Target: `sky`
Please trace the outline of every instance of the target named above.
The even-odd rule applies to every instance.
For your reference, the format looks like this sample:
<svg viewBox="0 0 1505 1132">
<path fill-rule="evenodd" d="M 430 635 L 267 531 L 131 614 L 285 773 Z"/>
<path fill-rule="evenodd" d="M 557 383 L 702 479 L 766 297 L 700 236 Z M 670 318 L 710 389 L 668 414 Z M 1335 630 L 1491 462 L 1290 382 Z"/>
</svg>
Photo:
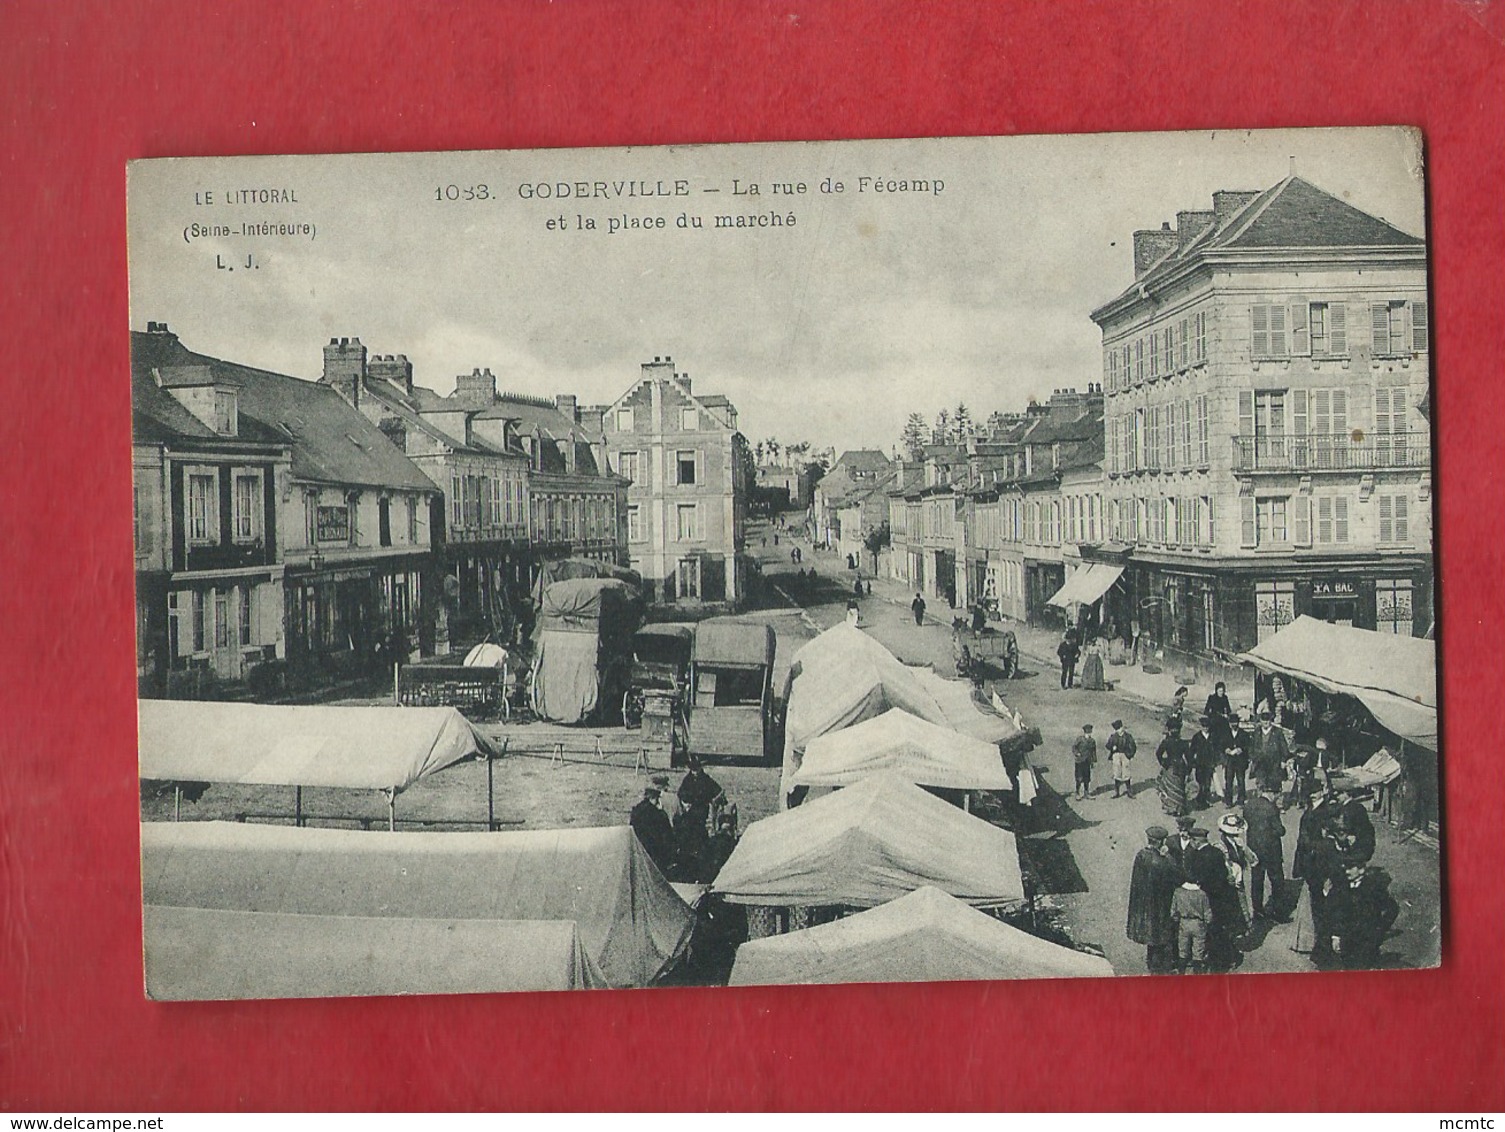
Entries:
<svg viewBox="0 0 1505 1132">
<path fill-rule="evenodd" d="M 609 404 L 636 383 L 641 362 L 670 355 L 698 392 L 728 395 L 748 439 L 892 450 L 911 411 L 932 418 L 964 401 L 976 419 L 1101 379 L 1100 335 L 1089 313 L 1132 283 L 1132 233 L 1210 206 L 1214 189 L 1267 189 L 1294 171 L 1306 180 L 1416 236 L 1426 234 L 1418 135 L 1397 128 L 798 143 L 476 153 L 165 159 L 131 163 L 128 195 L 132 329 L 163 321 L 194 351 L 314 380 L 330 337 L 359 337 L 373 354 L 406 353 L 419 383 L 449 393 L 456 374 L 489 366 L 502 389 L 541 396 L 574 392 L 583 404 Z M 782 227 L 716 228 L 716 216 L 762 217 L 784 218 Z M 241 224 L 296 224 L 292 235 L 243 234 Z M 297 199 L 242 203 L 241 190 L 271 190 Z M 589 196 L 559 199 L 556 185 L 582 182 Z"/>
</svg>

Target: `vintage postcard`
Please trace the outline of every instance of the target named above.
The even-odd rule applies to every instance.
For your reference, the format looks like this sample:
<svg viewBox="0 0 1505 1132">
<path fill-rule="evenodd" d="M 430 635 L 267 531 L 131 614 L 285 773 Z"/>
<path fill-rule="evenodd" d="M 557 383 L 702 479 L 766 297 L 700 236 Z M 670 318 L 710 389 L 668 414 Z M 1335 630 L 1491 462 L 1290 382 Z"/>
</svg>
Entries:
<svg viewBox="0 0 1505 1132">
<path fill-rule="evenodd" d="M 597 150 L 139 160 L 129 167 L 132 420 L 146 993 L 180 999 L 1414 968 L 1438 964 L 1441 946 L 1428 270 L 1421 136 L 1403 128 L 808 143 Z"/>
</svg>

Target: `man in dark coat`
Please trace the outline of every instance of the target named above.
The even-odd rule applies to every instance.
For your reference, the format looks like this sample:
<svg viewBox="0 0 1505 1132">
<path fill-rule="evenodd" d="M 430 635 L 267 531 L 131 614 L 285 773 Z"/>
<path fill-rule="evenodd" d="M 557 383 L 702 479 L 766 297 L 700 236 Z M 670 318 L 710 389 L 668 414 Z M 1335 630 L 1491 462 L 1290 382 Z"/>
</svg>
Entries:
<svg viewBox="0 0 1505 1132">
<path fill-rule="evenodd" d="M 1189 880 L 1198 885 L 1207 896 L 1212 908 L 1213 918 L 1208 932 L 1207 953 L 1209 968 L 1213 970 L 1229 970 L 1237 965 L 1236 938 L 1245 931 L 1237 892 L 1229 876 L 1228 863 L 1223 853 L 1209 843 L 1207 830 L 1194 826 L 1190 831 L 1191 843 L 1185 853 L 1182 866 Z"/>
<path fill-rule="evenodd" d="M 689 760 L 688 771 L 678 790 L 678 796 L 682 808 L 674 827 L 678 848 L 678 858 L 685 870 L 693 872 L 701 858 L 709 835 L 709 824 L 712 809 L 725 801 L 725 795 L 719 784 L 706 773 L 700 760 L 692 755 Z"/>
<path fill-rule="evenodd" d="M 1250 772 L 1257 788 L 1269 788 L 1279 792 L 1285 777 L 1285 764 L 1291 755 L 1284 731 L 1274 726 L 1272 713 L 1268 710 L 1259 712 L 1259 724 L 1249 736 Z"/>
<path fill-rule="evenodd" d="M 1166 846 L 1169 834 L 1162 826 L 1151 826 L 1146 830 L 1147 846 L 1139 850 L 1133 863 L 1128 904 L 1127 936 L 1132 941 L 1146 946 L 1146 965 L 1151 974 L 1167 973 L 1174 968 L 1175 932 L 1170 913 L 1172 896 L 1185 875 L 1172 859 Z"/>
<path fill-rule="evenodd" d="M 1251 895 L 1253 915 L 1264 918 L 1267 906 L 1273 912 L 1282 905 L 1284 898 L 1283 840 L 1285 829 L 1274 792 L 1263 787 L 1244 806 L 1243 815 L 1247 826 L 1246 841 L 1257 859 L 1251 870 Z M 1265 900 L 1266 880 L 1269 886 L 1269 904 Z"/>
<path fill-rule="evenodd" d="M 1375 833 L 1372 822 L 1362 800 L 1369 795 L 1367 791 L 1345 791 L 1339 795 L 1339 803 L 1331 825 L 1331 834 L 1340 855 L 1346 865 L 1367 864 L 1375 852 Z"/>
<path fill-rule="evenodd" d="M 917 626 L 923 625 L 926 607 L 926 603 L 921 594 L 917 592 L 911 604 L 911 609 Z"/>
<path fill-rule="evenodd" d="M 1075 676 L 1075 670 L 1080 654 L 1080 647 L 1073 632 L 1068 631 L 1058 646 L 1057 650 L 1061 668 L 1060 685 L 1063 690 L 1073 687 Z"/>
<path fill-rule="evenodd" d="M 1224 740 L 1223 768 L 1224 772 L 1224 805 L 1231 807 L 1245 802 L 1247 793 L 1247 774 L 1249 762 L 1250 731 L 1243 726 L 1243 720 L 1236 718 L 1228 723 L 1228 733 Z"/>
<path fill-rule="evenodd" d="M 644 788 L 644 796 L 631 810 L 629 824 L 640 843 L 662 873 L 668 875 L 673 865 L 675 852 L 675 834 L 669 818 L 660 805 L 661 789 L 656 785 L 650 785 Z"/>
<path fill-rule="evenodd" d="M 1333 958 L 1340 967 L 1353 970 L 1372 969 L 1379 966 L 1381 945 L 1399 915 L 1399 906 L 1389 891 L 1390 879 L 1385 871 L 1360 864 L 1352 864 L 1332 882 L 1326 905 L 1324 930 L 1329 934 Z"/>
<path fill-rule="evenodd" d="M 1189 853 L 1193 846 L 1192 830 L 1196 828 L 1196 820 L 1188 815 L 1176 818 L 1176 833 L 1167 840 L 1168 854 L 1174 862 L 1185 870 Z"/>
<path fill-rule="evenodd" d="M 1199 729 L 1190 740 L 1190 756 L 1197 789 L 1197 806 L 1205 808 L 1211 804 L 1212 776 L 1223 756 L 1223 749 L 1215 734 L 1212 717 L 1204 714 L 1199 721 Z"/>
</svg>

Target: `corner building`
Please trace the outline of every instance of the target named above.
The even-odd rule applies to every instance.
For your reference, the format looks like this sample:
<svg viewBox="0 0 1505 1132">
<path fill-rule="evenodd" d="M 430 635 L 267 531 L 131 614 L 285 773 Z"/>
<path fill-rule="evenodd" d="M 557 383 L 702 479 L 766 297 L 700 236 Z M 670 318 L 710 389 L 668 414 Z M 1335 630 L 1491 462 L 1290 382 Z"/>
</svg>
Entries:
<svg viewBox="0 0 1505 1132">
<path fill-rule="evenodd" d="M 1303 613 L 1335 623 L 1405 635 L 1426 635 L 1432 626 L 1431 454 L 1426 412 L 1430 372 L 1425 242 L 1293 176 L 1262 192 L 1217 191 L 1208 210 L 1179 212 L 1174 226 L 1134 233 L 1134 284 L 1091 314 L 1103 336 L 1107 540 L 1083 554 L 1126 569 L 1106 612 L 1126 640 L 1135 630 L 1173 652 L 1204 656 L 1249 648 Z"/>
</svg>

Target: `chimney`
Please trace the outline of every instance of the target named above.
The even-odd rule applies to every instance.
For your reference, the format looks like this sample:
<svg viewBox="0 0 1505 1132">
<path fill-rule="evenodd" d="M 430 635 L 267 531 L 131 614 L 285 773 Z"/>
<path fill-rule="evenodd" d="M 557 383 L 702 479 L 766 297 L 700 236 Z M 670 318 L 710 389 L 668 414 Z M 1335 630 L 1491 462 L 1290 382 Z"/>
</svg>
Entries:
<svg viewBox="0 0 1505 1132">
<path fill-rule="evenodd" d="M 324 347 L 324 364 L 321 382 L 331 386 L 352 406 L 359 407 L 360 390 L 367 373 L 367 351 L 358 338 L 331 338 L 329 345 Z"/>
<path fill-rule="evenodd" d="M 367 371 L 368 377 L 374 380 L 386 381 L 397 387 L 411 397 L 413 389 L 413 366 L 405 354 L 395 355 L 376 355 L 369 360 Z"/>
<path fill-rule="evenodd" d="M 173 336 L 167 323 L 161 322 L 148 321 L 146 328 L 146 333 L 168 336 Z"/>
<path fill-rule="evenodd" d="M 1135 279 L 1142 277 L 1152 264 L 1177 247 L 1177 235 L 1166 222 L 1160 230 L 1140 230 L 1133 233 L 1134 267 Z"/>
<path fill-rule="evenodd" d="M 1214 224 L 1215 214 L 1212 210 L 1197 210 L 1195 211 L 1181 211 L 1177 212 L 1176 229 L 1178 240 L 1178 250 L 1185 248 Z"/>
<path fill-rule="evenodd" d="M 1257 191 L 1240 191 L 1220 190 L 1213 193 L 1213 212 L 1216 223 L 1224 223 L 1261 194 Z"/>
<path fill-rule="evenodd" d="M 555 394 L 555 404 L 558 411 L 573 423 L 578 423 L 577 397 L 572 394 Z"/>
<path fill-rule="evenodd" d="M 687 393 L 692 391 L 691 376 L 687 373 L 682 373 L 677 376 L 681 384 Z"/>
<path fill-rule="evenodd" d="M 488 366 L 483 370 L 475 367 L 470 375 L 461 374 L 457 376 L 455 394 L 457 399 L 489 405 L 496 400 L 496 380 Z"/>
<path fill-rule="evenodd" d="M 673 364 L 671 359 L 656 356 L 652 362 L 646 362 L 642 364 L 642 377 L 645 382 L 665 381 L 670 380 L 675 376 Z"/>
</svg>

